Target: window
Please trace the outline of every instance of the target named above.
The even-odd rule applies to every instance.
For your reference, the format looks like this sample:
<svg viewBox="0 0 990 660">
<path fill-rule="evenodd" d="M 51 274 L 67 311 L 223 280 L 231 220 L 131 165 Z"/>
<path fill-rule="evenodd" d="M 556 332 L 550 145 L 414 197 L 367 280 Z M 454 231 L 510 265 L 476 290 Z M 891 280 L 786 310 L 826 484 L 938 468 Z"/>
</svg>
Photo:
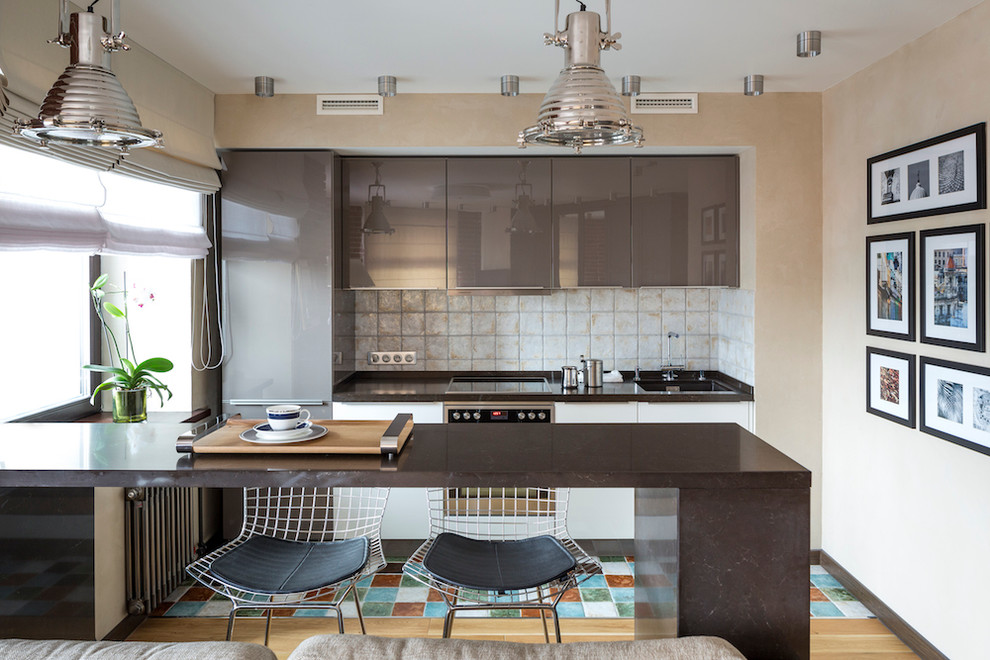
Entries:
<svg viewBox="0 0 990 660">
<path fill-rule="evenodd" d="M 90 361 L 89 256 L 72 252 L 27 251 L 23 252 L 0 252 L 0 278 L 7 293 L 6 313 L 2 327 L 4 376 L 0 385 L 0 421 L 6 421 L 45 409 L 87 400 L 90 391 L 89 374 L 79 368 Z"/>
<path fill-rule="evenodd" d="M 0 274 L 7 296 L 0 338 L 4 351 L 4 378 L 0 390 L 0 422 L 15 419 L 76 419 L 95 409 L 88 402 L 93 375 L 80 367 L 89 363 L 109 364 L 109 356 L 90 349 L 100 338 L 90 334 L 99 331 L 89 294 L 92 254 L 102 254 L 100 272 L 107 272 L 115 289 L 135 283 L 160 295 L 161 303 L 133 310 L 132 325 L 139 357 L 161 356 L 170 359 L 176 367 L 163 379 L 175 395 L 166 410 L 189 410 L 191 401 L 190 363 L 191 269 L 188 259 L 205 257 L 210 245 L 202 226 L 203 196 L 196 192 L 113 173 L 102 173 L 10 147 L 0 146 Z M 149 404 L 157 410 L 157 397 Z"/>
</svg>

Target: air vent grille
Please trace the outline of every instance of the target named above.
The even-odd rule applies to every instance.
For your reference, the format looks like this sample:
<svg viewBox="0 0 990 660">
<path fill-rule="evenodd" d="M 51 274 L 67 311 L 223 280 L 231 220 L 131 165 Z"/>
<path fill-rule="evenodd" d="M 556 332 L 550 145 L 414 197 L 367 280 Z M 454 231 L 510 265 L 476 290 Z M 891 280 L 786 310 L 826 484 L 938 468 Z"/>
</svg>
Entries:
<svg viewBox="0 0 990 660">
<path fill-rule="evenodd" d="M 648 93 L 632 97 L 631 113 L 654 114 L 696 114 L 698 110 L 698 93 Z"/>
<path fill-rule="evenodd" d="M 351 94 L 343 95 L 317 95 L 317 104 L 316 111 L 317 115 L 383 115 L 383 98 L 375 94 L 361 95 Z"/>
</svg>

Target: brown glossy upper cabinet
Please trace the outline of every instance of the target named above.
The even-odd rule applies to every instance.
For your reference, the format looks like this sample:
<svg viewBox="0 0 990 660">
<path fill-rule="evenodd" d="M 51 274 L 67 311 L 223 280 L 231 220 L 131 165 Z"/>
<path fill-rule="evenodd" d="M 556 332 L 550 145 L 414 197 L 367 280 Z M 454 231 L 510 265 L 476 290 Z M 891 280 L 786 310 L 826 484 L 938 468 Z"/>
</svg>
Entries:
<svg viewBox="0 0 990 660">
<path fill-rule="evenodd" d="M 544 159 L 492 158 L 448 158 L 447 163 L 447 230 L 448 284 L 450 288 L 513 289 L 545 289 L 551 286 L 552 237 L 550 217 L 550 160 Z"/>
<path fill-rule="evenodd" d="M 637 157 L 632 160 L 632 240 L 633 286 L 739 286 L 739 227 L 738 156 L 669 157 Z"/>
<path fill-rule="evenodd" d="M 445 229 L 446 205 L 445 162 L 440 158 L 348 158 L 341 161 L 341 188 L 342 253 L 347 262 L 342 269 L 345 274 L 345 288 L 395 288 L 446 289 L 446 252 Z"/>
<path fill-rule="evenodd" d="M 603 157 L 552 158 L 553 212 L 556 251 L 557 255 L 554 286 L 564 288 L 605 286 L 610 287 L 631 286 L 630 243 L 630 158 Z"/>
</svg>

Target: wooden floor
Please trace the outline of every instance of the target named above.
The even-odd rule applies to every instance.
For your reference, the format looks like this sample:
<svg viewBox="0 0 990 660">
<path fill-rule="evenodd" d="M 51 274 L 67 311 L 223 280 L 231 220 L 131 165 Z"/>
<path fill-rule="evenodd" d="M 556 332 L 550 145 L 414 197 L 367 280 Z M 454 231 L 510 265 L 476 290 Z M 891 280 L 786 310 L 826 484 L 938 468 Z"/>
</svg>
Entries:
<svg viewBox="0 0 990 660">
<path fill-rule="evenodd" d="M 877 660 L 898 660 L 919 658 L 876 619 L 811 619 L 811 660 L 847 660 L 867 657 Z M 148 618 L 127 639 L 142 641 L 199 641 L 224 639 L 226 632 L 226 619 L 198 618 L 163 618 Z M 539 619 L 515 620 L 475 619 L 465 618 L 454 621 L 453 636 L 476 639 L 489 639 L 539 643 L 544 641 Z M 300 642 L 313 635 L 336 632 L 336 625 L 333 619 L 277 618 L 273 620 L 269 646 L 281 660 L 285 659 Z M 564 642 L 633 639 L 633 621 L 629 619 L 564 619 L 560 622 Z M 442 633 L 442 619 L 413 618 L 372 618 L 366 620 L 368 634 L 392 637 L 440 637 Z M 233 640 L 263 643 L 264 623 L 263 619 L 243 619 L 236 622 Z M 346 619 L 345 630 L 349 633 L 360 633 L 356 619 Z"/>
</svg>

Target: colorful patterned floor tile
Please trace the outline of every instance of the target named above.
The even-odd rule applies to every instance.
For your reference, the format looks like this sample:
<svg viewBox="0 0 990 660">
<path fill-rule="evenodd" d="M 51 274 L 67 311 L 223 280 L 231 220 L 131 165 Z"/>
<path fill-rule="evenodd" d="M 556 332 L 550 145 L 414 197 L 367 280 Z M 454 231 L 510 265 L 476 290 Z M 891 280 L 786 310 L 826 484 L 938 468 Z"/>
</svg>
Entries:
<svg viewBox="0 0 990 660">
<path fill-rule="evenodd" d="M 380 573 L 359 582 L 357 589 L 364 617 L 443 617 L 447 610 L 439 593 L 402 574 L 403 557 L 387 557 L 388 564 Z M 593 576 L 578 587 L 564 594 L 558 607 L 558 615 L 563 618 L 632 618 L 634 606 L 634 557 L 601 556 L 603 575 Z M 820 566 L 812 566 L 810 572 L 810 615 L 814 618 L 873 618 L 873 614 Z M 175 590 L 152 612 L 152 616 L 179 617 L 227 617 L 230 611 L 229 601 L 207 589 L 195 585 L 191 580 Z M 538 616 L 537 611 L 512 609 L 464 611 L 457 616 L 484 618 L 516 618 Z M 273 616 L 323 617 L 334 616 L 331 610 L 286 608 L 274 612 Z M 350 595 L 342 607 L 345 618 L 356 618 L 356 607 Z M 237 616 L 264 616 L 261 610 L 244 611 Z"/>
</svg>

